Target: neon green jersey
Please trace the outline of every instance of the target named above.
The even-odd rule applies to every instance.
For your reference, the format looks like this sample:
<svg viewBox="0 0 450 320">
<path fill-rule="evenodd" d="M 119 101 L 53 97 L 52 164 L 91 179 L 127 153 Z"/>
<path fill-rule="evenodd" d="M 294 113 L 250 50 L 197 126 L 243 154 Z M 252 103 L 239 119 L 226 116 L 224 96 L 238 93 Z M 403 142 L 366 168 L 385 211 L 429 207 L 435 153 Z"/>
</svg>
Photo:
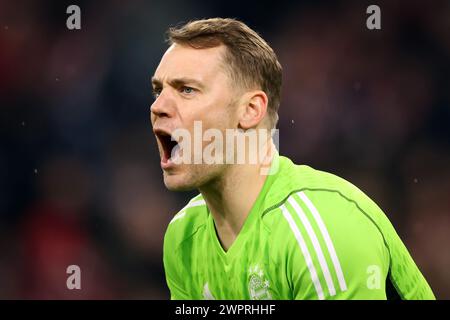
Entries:
<svg viewBox="0 0 450 320">
<path fill-rule="evenodd" d="M 278 164 L 277 173 L 268 176 L 260 193 L 246 219 L 240 232 L 230 248 L 225 253 L 215 231 L 214 221 L 201 195 L 194 197 L 170 222 L 164 238 L 164 264 L 167 283 L 173 299 L 376 299 L 391 298 L 391 288 L 396 297 L 403 299 L 434 299 L 433 293 L 388 219 L 379 207 L 359 189 L 347 181 L 332 174 L 317 170 L 305 165 L 295 165 L 288 158 L 276 155 L 273 162 Z"/>
</svg>

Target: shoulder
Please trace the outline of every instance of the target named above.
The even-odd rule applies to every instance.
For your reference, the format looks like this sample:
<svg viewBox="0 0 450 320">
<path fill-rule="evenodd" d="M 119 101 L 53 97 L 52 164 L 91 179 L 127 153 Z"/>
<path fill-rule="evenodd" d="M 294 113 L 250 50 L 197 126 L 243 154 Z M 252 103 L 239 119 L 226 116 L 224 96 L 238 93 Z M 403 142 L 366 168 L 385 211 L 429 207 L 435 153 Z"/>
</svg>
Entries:
<svg viewBox="0 0 450 320">
<path fill-rule="evenodd" d="M 287 158 L 282 157 L 284 163 L 273 186 L 277 191 L 272 194 L 271 205 L 265 212 L 263 219 L 268 227 L 276 226 L 277 222 L 284 217 L 283 212 L 292 212 L 305 211 L 316 217 L 320 216 L 323 220 L 329 220 L 340 224 L 351 221 L 360 220 L 371 224 L 376 228 L 380 228 L 382 221 L 385 217 L 383 212 L 374 201 L 359 188 L 347 180 L 332 173 L 315 169 L 307 165 L 297 165 Z"/>
<path fill-rule="evenodd" d="M 388 256 L 385 226 L 388 219 L 372 199 L 352 183 L 334 174 L 324 171 L 318 170 L 306 165 L 296 165 L 291 162 L 289 170 L 279 172 L 289 178 L 280 177 L 280 180 L 285 180 L 284 193 L 280 200 L 263 215 L 263 222 L 270 233 L 271 243 L 278 243 L 288 249 L 302 252 L 308 255 L 306 251 L 315 252 L 322 248 L 334 255 L 334 250 L 338 256 L 347 257 L 351 263 L 351 257 L 359 254 L 364 255 L 377 256 L 385 262 Z M 311 257 L 314 261 L 314 253 Z"/>
<path fill-rule="evenodd" d="M 200 228 L 204 226 L 207 220 L 207 209 L 205 201 L 200 194 L 191 199 L 172 219 L 168 224 L 164 239 L 165 247 L 169 246 L 173 249 L 176 249 L 184 241 L 196 233 Z"/>
<path fill-rule="evenodd" d="M 275 263 L 287 271 L 287 277 L 300 292 L 313 292 L 312 296 L 321 299 L 334 296 L 344 298 L 343 292 L 349 295 L 363 293 L 365 297 L 382 297 L 382 291 L 371 292 L 363 288 L 369 267 L 378 266 L 383 275 L 387 274 L 389 263 L 389 253 L 379 221 L 384 215 L 374 202 L 358 188 L 348 181 L 334 174 L 314 169 L 308 166 L 292 164 L 290 173 L 283 173 L 290 177 L 285 181 L 286 187 L 284 197 L 262 217 L 270 233 L 271 255 Z"/>
</svg>

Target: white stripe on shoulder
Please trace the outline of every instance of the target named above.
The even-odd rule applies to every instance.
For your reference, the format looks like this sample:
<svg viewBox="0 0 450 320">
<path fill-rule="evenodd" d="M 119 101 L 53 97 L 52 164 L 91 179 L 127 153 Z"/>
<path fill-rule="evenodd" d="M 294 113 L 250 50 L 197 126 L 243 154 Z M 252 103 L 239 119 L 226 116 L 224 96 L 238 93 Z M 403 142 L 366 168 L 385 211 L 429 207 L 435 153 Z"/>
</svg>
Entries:
<svg viewBox="0 0 450 320">
<path fill-rule="evenodd" d="M 202 200 L 198 200 L 188 203 L 188 205 L 184 208 L 193 207 L 204 205 L 206 204 L 205 200 L 201 199 Z"/>
<path fill-rule="evenodd" d="M 326 261 L 321 247 L 317 237 L 308 219 L 302 209 L 292 196 L 288 198 L 288 201 L 291 205 L 297 214 L 306 230 L 310 238 L 317 256 L 321 268 L 327 284 L 328 290 L 331 296 L 335 296 L 336 292 L 332 278 Z"/>
<path fill-rule="evenodd" d="M 318 277 L 317 272 L 312 261 L 311 256 L 309 252 L 305 242 L 301 234 L 299 229 L 285 205 L 282 205 L 281 208 L 283 215 L 287 221 L 290 227 L 293 232 L 302 252 L 304 257 L 312 279 L 314 286 L 318 296 L 319 300 L 324 300 L 324 295 L 323 290 Z"/>
<path fill-rule="evenodd" d="M 201 206 L 206 204 L 206 202 L 202 199 L 203 200 L 198 200 L 190 202 L 184 207 L 181 209 L 179 213 L 174 216 L 174 218 L 168 223 L 170 224 L 177 220 L 182 218 L 185 216 L 186 212 L 187 209 L 193 207 Z"/>
<path fill-rule="evenodd" d="M 185 216 L 186 212 L 184 211 L 182 212 L 181 212 L 175 215 L 169 223 L 170 224 L 174 222 L 179 219 L 183 218 Z"/>
<path fill-rule="evenodd" d="M 312 214 L 321 232 L 326 244 L 330 254 L 336 273 L 339 283 L 340 287 L 342 291 L 346 291 L 347 287 L 346 283 L 341 266 L 334 247 L 327 229 L 318 211 L 310 200 L 303 191 L 298 193 L 297 193 L 301 199 L 306 205 Z"/>
</svg>

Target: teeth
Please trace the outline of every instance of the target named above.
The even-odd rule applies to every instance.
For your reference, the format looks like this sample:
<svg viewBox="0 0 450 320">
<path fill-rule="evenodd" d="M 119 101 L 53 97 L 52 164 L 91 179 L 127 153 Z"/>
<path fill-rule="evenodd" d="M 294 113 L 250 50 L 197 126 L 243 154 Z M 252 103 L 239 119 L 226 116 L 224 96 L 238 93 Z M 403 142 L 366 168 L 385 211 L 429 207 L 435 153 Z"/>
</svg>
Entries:
<svg viewBox="0 0 450 320">
<path fill-rule="evenodd" d="M 181 164 L 182 158 L 180 154 L 180 146 L 177 144 L 172 150 L 170 160 L 175 164 Z"/>
</svg>

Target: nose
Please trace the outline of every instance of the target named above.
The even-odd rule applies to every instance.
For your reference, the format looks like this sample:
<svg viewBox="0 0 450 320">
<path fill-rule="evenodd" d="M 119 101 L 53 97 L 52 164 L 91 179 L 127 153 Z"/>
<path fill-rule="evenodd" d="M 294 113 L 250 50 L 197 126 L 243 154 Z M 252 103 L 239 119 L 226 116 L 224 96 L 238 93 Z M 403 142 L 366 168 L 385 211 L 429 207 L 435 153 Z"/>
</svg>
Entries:
<svg viewBox="0 0 450 320">
<path fill-rule="evenodd" d="M 168 91 L 169 90 L 162 90 L 158 97 L 155 100 L 151 106 L 150 110 L 151 112 L 152 117 L 160 117 L 158 118 L 167 117 L 172 117 L 174 113 L 175 109 L 175 102 L 173 98 Z"/>
</svg>

